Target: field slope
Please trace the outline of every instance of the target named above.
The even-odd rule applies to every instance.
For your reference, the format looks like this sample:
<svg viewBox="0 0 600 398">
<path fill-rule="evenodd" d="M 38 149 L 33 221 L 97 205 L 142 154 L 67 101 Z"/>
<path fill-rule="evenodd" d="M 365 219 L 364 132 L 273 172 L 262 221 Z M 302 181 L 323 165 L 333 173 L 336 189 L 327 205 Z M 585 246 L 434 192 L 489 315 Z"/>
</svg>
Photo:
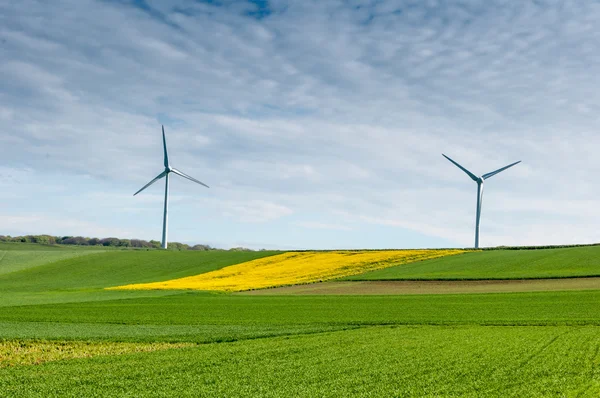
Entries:
<svg viewBox="0 0 600 398">
<path fill-rule="evenodd" d="M 148 251 L 132 250 L 123 251 L 115 250 L 99 252 L 81 251 L 15 251 L 6 251 L 6 258 L 12 259 L 7 268 L 10 272 L 3 273 L 0 267 L 0 306 L 54 302 L 104 299 L 139 296 L 141 292 L 104 292 L 103 288 L 129 283 L 149 282 L 188 276 L 212 271 L 235 264 L 273 255 L 278 252 L 194 251 L 175 252 L 152 250 Z M 147 292 L 146 295 L 155 293 Z"/>
<path fill-rule="evenodd" d="M 117 289 L 134 290 L 173 290 L 184 289 L 197 290 L 238 291 L 271 287 L 309 283 L 338 278 L 348 275 L 360 274 L 366 271 L 379 269 L 436 258 L 461 254 L 463 250 L 395 250 L 323 251 L 287 252 L 274 256 L 241 263 L 228 267 L 194 276 L 154 283 L 133 284 L 117 287 Z"/>
<path fill-rule="evenodd" d="M 98 250 L 18 250 L 14 249 L 8 250 L 2 250 L 2 246 L 0 246 L 0 275 L 19 271 L 44 265 L 61 260 L 88 255 L 101 252 Z"/>
<path fill-rule="evenodd" d="M 347 280 L 458 280 L 481 279 L 515 279 L 560 278 L 594 276 L 600 276 L 600 246 L 529 250 L 496 250 L 477 252 L 471 252 L 460 255 L 435 259 L 388 268 L 345 278 Z"/>
<path fill-rule="evenodd" d="M 12 271 L 0 274 L 0 395 L 10 397 L 152 396 L 177 397 L 239 397 L 436 396 L 497 397 L 550 396 L 598 397 L 600 391 L 600 290 L 506 293 L 393 295 L 316 295 L 290 296 L 233 294 L 225 292 L 187 291 L 116 291 L 103 288 L 128 283 L 146 283 L 213 272 L 271 258 L 276 252 L 222 252 L 109 251 L 61 259 L 24 256 L 11 262 Z M 550 258 L 541 259 L 538 269 L 524 261 L 522 266 L 538 277 L 553 268 L 555 275 L 573 276 L 577 264 L 585 263 L 592 270 L 597 251 L 569 252 L 559 265 Z M 422 267 L 433 271 L 429 263 L 442 260 L 428 260 L 393 268 Z M 464 261 L 477 252 L 446 258 Z M 531 256 L 531 252 L 507 252 L 508 258 L 514 255 Z M 502 275 L 507 270 L 500 267 L 487 275 Z M 570 253 L 579 253 L 581 261 L 567 262 L 577 256 Z M 335 283 L 352 284 L 374 283 L 345 281 Z M 482 256 L 477 266 L 487 265 Z M 466 274 L 476 274 L 476 266 Z M 518 272 L 517 260 L 511 267 Z"/>
</svg>

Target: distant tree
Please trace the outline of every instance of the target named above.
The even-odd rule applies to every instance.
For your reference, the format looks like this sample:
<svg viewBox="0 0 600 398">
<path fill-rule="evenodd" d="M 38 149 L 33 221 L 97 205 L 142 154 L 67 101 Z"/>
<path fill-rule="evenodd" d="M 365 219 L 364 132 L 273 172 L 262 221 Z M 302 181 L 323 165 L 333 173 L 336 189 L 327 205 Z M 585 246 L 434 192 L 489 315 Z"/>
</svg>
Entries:
<svg viewBox="0 0 600 398">
<path fill-rule="evenodd" d="M 56 243 L 55 238 L 49 235 L 34 235 L 36 236 L 32 236 L 32 240 L 34 243 L 43 244 L 54 244 Z"/>
<path fill-rule="evenodd" d="M 70 245 L 89 245 L 88 238 L 87 238 L 79 236 L 75 237 L 71 237 L 63 240 L 61 244 Z"/>
<path fill-rule="evenodd" d="M 138 239 L 131 239 L 130 244 L 131 247 L 140 248 L 151 248 L 153 247 L 151 243 L 147 241 Z"/>
<path fill-rule="evenodd" d="M 189 249 L 189 245 L 177 242 L 169 242 L 168 245 L 168 249 L 175 250 L 179 250 L 179 251 L 183 250 L 187 250 Z"/>
<path fill-rule="evenodd" d="M 120 240 L 117 238 L 112 237 L 110 238 L 104 238 L 100 240 L 100 242 L 103 246 L 108 247 L 108 246 L 115 247 L 119 246 Z"/>
<path fill-rule="evenodd" d="M 154 240 L 150 240 L 150 242 L 149 242 L 153 248 L 160 248 L 161 246 L 161 242 Z"/>
<path fill-rule="evenodd" d="M 153 248 L 161 248 L 161 242 L 154 240 L 149 241 L 138 239 L 120 239 L 115 237 L 101 238 L 91 238 L 79 236 L 53 236 L 52 235 L 35 235 L 17 236 L 13 237 L 9 235 L 0 235 L 0 242 L 19 242 L 45 244 L 76 245 L 88 245 L 95 246 L 100 245 L 108 247 L 123 247 L 144 248 L 148 249 Z M 204 251 L 213 250 L 220 250 L 204 244 L 197 244 L 192 246 L 178 242 L 169 242 L 168 249 L 181 251 L 188 250 Z M 240 247 L 229 249 L 232 251 L 252 251 L 251 249 Z"/>
<path fill-rule="evenodd" d="M 210 246 L 201 244 L 197 244 L 189 248 L 189 250 L 206 251 L 213 249 Z"/>
<path fill-rule="evenodd" d="M 230 248 L 229 251 L 245 251 L 247 252 L 254 251 L 248 248 L 240 247 L 233 247 L 235 248 Z"/>
</svg>

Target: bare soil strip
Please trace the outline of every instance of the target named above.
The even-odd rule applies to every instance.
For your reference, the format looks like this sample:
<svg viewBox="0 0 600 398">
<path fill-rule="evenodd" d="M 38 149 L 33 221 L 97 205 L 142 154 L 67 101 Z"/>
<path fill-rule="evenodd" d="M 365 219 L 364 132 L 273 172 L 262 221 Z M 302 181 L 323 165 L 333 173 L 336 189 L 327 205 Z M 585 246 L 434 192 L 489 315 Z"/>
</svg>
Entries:
<svg viewBox="0 0 600 398">
<path fill-rule="evenodd" d="M 600 277 L 587 277 L 585 278 L 546 279 L 512 280 L 487 280 L 465 281 L 351 281 L 318 283 L 248 291 L 239 293 L 248 295 L 394 295 L 417 294 L 444 294 L 477 293 L 524 292 L 572 290 L 595 290 L 600 289 Z"/>
</svg>

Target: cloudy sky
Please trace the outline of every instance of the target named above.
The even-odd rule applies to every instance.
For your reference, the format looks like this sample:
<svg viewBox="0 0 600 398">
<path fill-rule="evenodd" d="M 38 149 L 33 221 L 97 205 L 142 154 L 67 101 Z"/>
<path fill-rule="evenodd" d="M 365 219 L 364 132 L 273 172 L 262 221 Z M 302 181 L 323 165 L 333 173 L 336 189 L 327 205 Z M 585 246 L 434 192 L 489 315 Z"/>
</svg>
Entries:
<svg viewBox="0 0 600 398">
<path fill-rule="evenodd" d="M 170 240 L 223 247 L 280 248 L 352 248 L 465 247 L 473 244 L 476 184 L 441 156 L 442 151 L 479 176 L 520 159 L 524 162 L 486 181 L 480 241 L 483 246 L 600 242 L 600 80 L 600 3 L 586 0 L 327 1 L 72 0 L 0 2 L 0 234 L 46 234 L 161 239 L 163 183 L 158 183 L 134 198 L 132 194 L 163 170 L 160 125 L 165 124 L 171 164 L 211 186 L 210 190 L 177 177 L 171 179 Z"/>
</svg>

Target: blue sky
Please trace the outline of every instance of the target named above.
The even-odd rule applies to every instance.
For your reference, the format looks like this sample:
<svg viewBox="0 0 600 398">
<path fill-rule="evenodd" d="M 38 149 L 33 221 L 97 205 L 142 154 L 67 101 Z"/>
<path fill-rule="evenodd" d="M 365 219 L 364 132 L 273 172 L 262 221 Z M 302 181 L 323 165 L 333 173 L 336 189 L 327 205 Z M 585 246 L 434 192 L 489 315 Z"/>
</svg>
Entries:
<svg viewBox="0 0 600 398">
<path fill-rule="evenodd" d="M 0 234 L 52 234 L 160 239 L 163 184 L 156 184 L 136 197 L 131 195 L 162 170 L 160 125 L 165 124 L 172 165 L 210 185 L 210 190 L 176 177 L 171 184 L 170 240 L 224 247 L 279 248 L 385 248 L 470 246 L 473 242 L 476 184 L 441 156 L 444 152 L 478 175 L 520 159 L 524 162 L 486 182 L 481 227 L 482 246 L 600 242 L 599 129 L 600 4 L 593 1 L 267 1 L 121 1 L 59 0 L 51 2 L 26 0 L 0 2 Z"/>
</svg>

